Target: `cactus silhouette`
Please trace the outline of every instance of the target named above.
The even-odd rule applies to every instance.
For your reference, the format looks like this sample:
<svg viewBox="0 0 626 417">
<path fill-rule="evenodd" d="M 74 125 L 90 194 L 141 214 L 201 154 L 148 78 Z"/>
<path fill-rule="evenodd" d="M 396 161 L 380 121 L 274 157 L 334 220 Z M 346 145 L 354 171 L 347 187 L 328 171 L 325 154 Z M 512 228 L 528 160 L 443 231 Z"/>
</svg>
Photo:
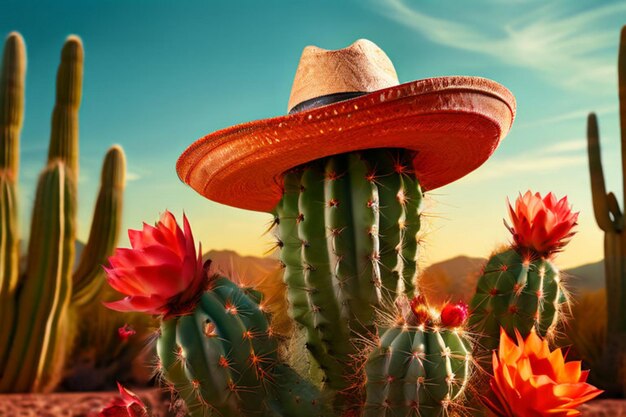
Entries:
<svg viewBox="0 0 626 417">
<path fill-rule="evenodd" d="M 624 215 L 613 192 L 607 193 L 601 160 L 598 122 L 595 113 L 588 115 L 587 131 L 589 166 L 591 181 L 591 188 L 595 218 L 598 225 L 604 232 L 604 262 L 606 282 L 607 306 L 607 327 L 605 349 L 606 360 L 613 374 L 606 377 L 602 384 L 603 388 L 626 395 L 626 236 L 624 225 Z M 621 31 L 618 59 L 618 88 L 620 107 L 622 174 L 623 186 L 626 193 L 626 25 Z"/>
<path fill-rule="evenodd" d="M 69 36 L 63 47 L 57 77 L 56 103 L 54 108 L 47 165 L 40 175 L 36 191 L 25 271 L 19 271 L 20 259 L 17 190 L 19 151 L 19 137 L 23 119 L 26 60 L 24 41 L 18 33 L 12 33 L 6 38 L 0 84 L 0 323 L 0 392 L 50 391 L 58 383 L 76 331 L 75 311 L 94 300 L 104 281 L 101 267 L 115 247 L 120 228 L 125 166 L 125 157 L 121 148 L 115 145 L 107 153 L 102 171 L 102 179 L 89 238 L 76 271 L 72 271 L 75 257 L 78 163 L 78 112 L 82 94 L 83 49 L 81 40 L 75 36 Z"/>
</svg>

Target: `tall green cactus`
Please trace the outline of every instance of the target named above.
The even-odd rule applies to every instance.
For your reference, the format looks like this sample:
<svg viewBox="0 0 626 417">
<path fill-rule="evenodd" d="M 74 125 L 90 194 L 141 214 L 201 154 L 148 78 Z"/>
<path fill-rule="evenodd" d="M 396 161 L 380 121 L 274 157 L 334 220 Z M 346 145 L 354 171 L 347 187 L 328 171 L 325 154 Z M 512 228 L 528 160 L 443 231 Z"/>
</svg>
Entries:
<svg viewBox="0 0 626 417">
<path fill-rule="evenodd" d="M 68 351 L 71 347 L 76 323 L 71 319 L 72 311 L 92 301 L 103 282 L 103 273 L 100 267 L 115 247 L 121 224 L 121 212 L 125 165 L 124 155 L 120 147 L 113 147 L 108 151 L 103 168 L 100 193 L 97 200 L 91 233 L 77 270 L 72 271 L 75 259 L 78 162 L 78 112 L 81 98 L 83 66 L 83 47 L 79 37 L 69 36 L 63 48 L 57 78 L 56 104 L 53 112 L 50 145 L 47 166 L 41 174 L 37 188 L 25 271 L 19 271 L 19 245 L 16 195 L 19 137 L 23 116 L 25 61 L 24 42 L 19 34 L 13 32 L 7 39 L 4 53 L 0 89 L 0 324 L 0 392 L 46 391 L 52 389 L 59 381 Z"/>
<path fill-rule="evenodd" d="M 614 193 L 606 191 L 600 151 L 598 122 L 595 114 L 591 113 L 588 117 L 587 131 L 589 166 L 591 181 L 591 188 L 595 218 L 598 225 L 605 233 L 604 240 L 604 258 L 607 304 L 607 326 L 605 350 L 607 369 L 614 374 L 607 377 L 603 388 L 618 391 L 626 397 L 626 233 L 624 229 L 624 216 Z M 620 45 L 618 59 L 618 88 L 620 107 L 622 174 L 624 191 L 626 194 L 626 25 L 621 30 Z"/>
<path fill-rule="evenodd" d="M 326 386 L 342 392 L 354 385 L 355 365 L 353 358 L 356 353 L 355 341 L 376 331 L 374 324 L 376 310 L 385 304 L 391 304 L 400 287 L 409 297 L 414 293 L 416 277 L 417 243 L 416 236 L 420 226 L 419 208 L 422 198 L 420 187 L 413 174 L 412 154 L 409 150 L 371 150 L 336 156 L 313 162 L 286 173 L 284 177 L 284 194 L 275 211 L 281 260 L 285 268 L 284 279 L 287 285 L 292 317 L 304 327 L 307 335 L 307 347 L 325 375 Z"/>
<path fill-rule="evenodd" d="M 216 277 L 212 281 L 210 291 L 205 292 L 192 313 L 162 321 L 157 347 L 160 360 L 159 367 L 166 381 L 186 402 L 189 414 L 193 417 L 210 415 L 223 416 L 328 416 L 329 412 L 321 400 L 319 391 L 279 360 L 277 341 L 259 304 L 260 296 L 253 291 L 240 288 L 227 278 Z"/>
</svg>

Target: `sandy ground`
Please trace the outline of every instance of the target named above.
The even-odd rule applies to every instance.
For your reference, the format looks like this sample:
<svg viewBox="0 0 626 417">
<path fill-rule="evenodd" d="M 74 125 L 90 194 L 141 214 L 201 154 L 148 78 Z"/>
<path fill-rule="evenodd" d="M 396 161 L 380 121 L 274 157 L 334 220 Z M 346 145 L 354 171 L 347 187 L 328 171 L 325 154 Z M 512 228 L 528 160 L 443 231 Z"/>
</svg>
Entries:
<svg viewBox="0 0 626 417">
<path fill-rule="evenodd" d="M 12 394 L 0 395 L 0 417 L 93 417 L 118 394 L 114 392 L 99 392 L 95 393 L 58 393 L 45 395 L 25 394 Z M 134 391 L 148 407 L 152 417 L 175 417 L 176 413 L 168 412 L 169 406 L 168 396 L 163 395 L 160 389 Z"/>
<path fill-rule="evenodd" d="M 45 395 L 19 394 L 0 395 L 0 417 L 96 417 L 98 413 L 117 393 L 109 392 L 100 393 L 61 393 Z M 597 400 L 581 407 L 582 417 L 626 417 L 626 400 Z M 149 408 L 151 417 L 184 417 L 183 413 L 178 414 L 170 409 L 167 395 L 163 395 L 161 389 L 137 390 L 136 392 Z"/>
</svg>

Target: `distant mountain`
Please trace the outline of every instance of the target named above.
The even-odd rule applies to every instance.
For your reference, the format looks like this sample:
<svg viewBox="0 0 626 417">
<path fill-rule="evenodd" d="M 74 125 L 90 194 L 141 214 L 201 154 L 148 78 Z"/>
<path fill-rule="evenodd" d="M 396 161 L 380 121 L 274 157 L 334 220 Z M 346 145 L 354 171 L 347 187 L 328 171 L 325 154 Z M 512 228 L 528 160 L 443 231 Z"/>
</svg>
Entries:
<svg viewBox="0 0 626 417">
<path fill-rule="evenodd" d="M 422 270 L 420 277 L 420 283 L 426 296 L 431 304 L 435 305 L 439 305 L 448 300 L 457 301 L 462 300 L 468 303 L 472 296 L 482 267 L 485 263 L 487 259 L 465 256 L 459 256 L 433 264 Z"/>
<path fill-rule="evenodd" d="M 205 261 L 209 258 L 212 262 L 212 268 L 217 272 L 225 275 L 231 278 L 249 285 L 248 283 L 257 282 L 278 269 L 279 267 L 279 260 L 268 257 L 243 256 L 232 250 L 212 250 L 204 254 L 203 258 Z"/>
<path fill-rule="evenodd" d="M 587 264 L 566 270 L 563 271 L 566 275 L 569 288 L 574 291 L 581 290 L 585 290 L 594 291 L 605 287 L 605 278 L 604 261 L 602 260 L 595 263 Z"/>
<path fill-rule="evenodd" d="M 450 259 L 432 264 L 421 271 L 420 282 L 424 291 L 432 305 L 438 305 L 448 300 L 469 302 L 474 293 L 477 281 L 482 267 L 486 262 L 485 258 L 458 256 Z M 242 256 L 231 250 L 211 250 L 204 255 L 204 259 L 211 259 L 216 270 L 248 285 L 258 282 L 269 275 L 277 273 L 279 266 L 278 260 L 268 257 Z M 603 260 L 595 263 L 587 264 L 563 271 L 569 290 L 575 292 L 599 290 L 604 287 L 604 265 Z"/>
</svg>

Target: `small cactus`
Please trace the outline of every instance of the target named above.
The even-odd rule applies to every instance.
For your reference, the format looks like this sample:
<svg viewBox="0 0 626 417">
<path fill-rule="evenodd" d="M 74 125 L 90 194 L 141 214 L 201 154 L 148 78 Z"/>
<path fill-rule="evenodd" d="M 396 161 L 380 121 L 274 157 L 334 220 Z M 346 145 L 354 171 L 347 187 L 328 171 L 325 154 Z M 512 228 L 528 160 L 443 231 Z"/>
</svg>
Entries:
<svg viewBox="0 0 626 417">
<path fill-rule="evenodd" d="M 369 356 L 365 365 L 366 375 L 366 398 L 363 417 L 403 416 L 445 417 L 455 408 L 460 408 L 471 369 L 471 344 L 462 327 L 467 317 L 467 310 L 462 306 L 451 305 L 445 316 L 434 318 L 423 297 L 416 297 L 397 322 L 382 334 L 378 344 Z M 457 311 L 451 327 L 445 321 L 450 318 L 452 309 Z"/>
<path fill-rule="evenodd" d="M 513 235 L 514 244 L 503 251 L 495 253 L 488 261 L 478 281 L 476 292 L 470 303 L 471 313 L 469 326 L 480 335 L 477 346 L 487 352 L 498 347 L 501 326 L 510 337 L 515 337 L 516 330 L 525 338 L 534 327 L 541 336 L 552 335 L 558 322 L 561 309 L 567 301 L 566 292 L 558 271 L 552 260 L 572 236 L 572 227 L 576 225 L 577 213 L 572 213 L 566 198 L 557 201 L 552 192 L 542 199 L 540 195 L 528 192 L 517 199 L 515 209 L 509 205 L 510 213 L 513 224 L 509 229 Z"/>
</svg>

